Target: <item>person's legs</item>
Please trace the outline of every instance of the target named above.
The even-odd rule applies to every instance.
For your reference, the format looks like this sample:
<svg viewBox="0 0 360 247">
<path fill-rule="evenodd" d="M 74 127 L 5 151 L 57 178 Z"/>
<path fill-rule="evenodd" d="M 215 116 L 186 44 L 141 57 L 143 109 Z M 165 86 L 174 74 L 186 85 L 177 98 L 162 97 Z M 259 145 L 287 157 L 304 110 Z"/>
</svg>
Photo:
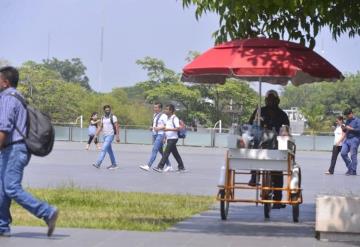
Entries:
<svg viewBox="0 0 360 247">
<path fill-rule="evenodd" d="M 89 135 L 89 138 L 87 143 L 89 146 L 94 138 L 94 135 Z"/>
<path fill-rule="evenodd" d="M 351 168 L 349 167 L 351 162 L 350 157 L 349 159 L 348 154 L 350 150 L 349 140 L 346 139 L 343 144 L 341 150 L 341 155 L 345 163 L 347 168 L 348 168 L 348 170 Z"/>
<path fill-rule="evenodd" d="M 111 166 L 117 166 L 117 164 L 115 156 L 112 148 L 112 144 L 114 137 L 114 135 L 113 135 L 106 137 L 110 139 L 108 140 L 109 144 L 109 147 L 108 145 L 107 151 L 109 155 L 111 162 Z"/>
<path fill-rule="evenodd" d="M 111 146 L 111 142 L 113 141 L 113 135 L 109 136 L 104 136 L 104 143 L 103 143 L 101 151 L 95 164 L 95 166 L 100 167 L 100 166 L 104 159 L 106 154 L 107 153 L 110 146 Z"/>
<path fill-rule="evenodd" d="M 274 187 L 277 188 L 282 188 L 283 186 L 283 173 L 279 171 L 272 171 L 271 174 L 271 179 Z M 273 199 L 276 200 L 282 200 L 282 191 L 280 190 L 274 190 L 274 194 Z"/>
<path fill-rule="evenodd" d="M 21 183 L 25 166 L 29 163 L 30 156 L 25 145 L 26 144 L 16 144 L 3 151 L 8 158 L 7 161 L 6 169 L 4 173 L 4 190 L 7 196 L 15 201 L 24 208 L 37 217 L 43 219 L 47 222 L 53 215 L 55 213 L 56 209 L 45 202 L 39 200 L 35 198 L 29 193 L 23 190 Z"/>
<path fill-rule="evenodd" d="M 176 142 L 177 144 L 178 139 L 172 139 L 174 140 L 169 140 L 175 143 L 174 144 L 171 151 L 174 157 L 178 164 L 178 169 L 180 170 L 184 170 L 185 168 L 183 162 L 179 153 L 177 149 Z"/>
<path fill-rule="evenodd" d="M 168 160 L 170 154 L 172 149 L 175 144 L 176 143 L 174 143 L 170 141 L 172 139 L 168 139 L 167 142 L 167 144 L 162 158 L 157 166 L 157 168 L 161 170 L 163 169 L 166 162 L 166 160 Z"/>
<path fill-rule="evenodd" d="M 334 145 L 332 150 L 332 154 L 330 166 L 328 170 L 329 173 L 332 174 L 334 173 L 334 171 L 338 155 L 341 150 L 341 146 L 338 146 Z"/>
<path fill-rule="evenodd" d="M 151 167 L 156 158 L 158 152 L 161 152 L 162 154 L 163 139 L 163 135 L 162 135 L 156 134 L 158 135 L 153 135 L 153 146 L 150 158 L 147 165 L 150 167 Z"/>
<path fill-rule="evenodd" d="M 162 157 L 164 152 L 163 150 L 163 146 L 164 142 L 163 143 L 164 139 L 164 135 L 162 138 L 161 145 L 159 148 L 159 150 L 158 150 L 161 155 Z M 171 164 L 169 159 L 166 160 L 166 165 L 167 167 L 171 167 Z"/>
<path fill-rule="evenodd" d="M 357 166 L 357 156 L 359 144 L 359 142 L 357 138 L 352 138 L 351 141 L 350 148 L 350 152 L 351 162 L 349 166 L 349 170 L 351 171 L 352 175 L 354 175 L 356 174 Z"/>
<path fill-rule="evenodd" d="M 8 163 L 8 154 L 3 152 L 4 153 L 0 153 L 0 233 L 3 233 L 10 232 L 10 225 L 12 221 L 11 215 L 10 212 L 11 199 L 6 195 L 4 188 L 4 182 L 6 167 Z"/>
</svg>

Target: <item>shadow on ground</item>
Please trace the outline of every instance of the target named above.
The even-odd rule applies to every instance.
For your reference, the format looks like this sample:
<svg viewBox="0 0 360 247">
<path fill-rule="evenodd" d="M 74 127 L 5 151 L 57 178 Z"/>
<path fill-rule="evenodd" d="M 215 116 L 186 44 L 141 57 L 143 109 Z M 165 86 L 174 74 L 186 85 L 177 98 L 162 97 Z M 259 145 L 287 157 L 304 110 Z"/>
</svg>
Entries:
<svg viewBox="0 0 360 247">
<path fill-rule="evenodd" d="M 207 211 L 201 214 L 179 223 L 167 231 L 174 232 L 199 233 L 223 235 L 250 236 L 260 236 L 283 237 L 295 238 L 308 237 L 315 237 L 315 204 L 300 204 L 300 215 L 298 224 L 293 222 L 292 213 L 292 207 L 288 205 L 285 209 L 277 209 L 271 210 L 270 220 L 264 218 L 262 203 L 255 207 L 255 204 L 243 205 L 234 203 L 230 205 L 228 220 L 221 220 L 219 207 L 215 206 L 212 210 Z"/>
</svg>

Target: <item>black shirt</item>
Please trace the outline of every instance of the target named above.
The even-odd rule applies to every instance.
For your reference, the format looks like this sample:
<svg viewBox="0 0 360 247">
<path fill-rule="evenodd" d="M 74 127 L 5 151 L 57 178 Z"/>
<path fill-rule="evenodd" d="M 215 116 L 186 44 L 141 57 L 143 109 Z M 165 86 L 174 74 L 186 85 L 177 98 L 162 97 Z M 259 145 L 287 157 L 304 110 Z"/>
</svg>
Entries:
<svg viewBox="0 0 360 247">
<path fill-rule="evenodd" d="M 290 126 L 289 118 L 288 117 L 286 113 L 278 107 L 274 108 L 271 108 L 267 106 L 265 106 L 261 108 L 261 115 L 262 119 L 260 123 L 261 127 L 271 130 L 274 128 L 278 134 L 282 125 L 285 125 Z M 257 109 L 255 109 L 249 121 L 250 124 L 253 124 L 254 122 L 255 117 L 257 113 Z"/>
</svg>

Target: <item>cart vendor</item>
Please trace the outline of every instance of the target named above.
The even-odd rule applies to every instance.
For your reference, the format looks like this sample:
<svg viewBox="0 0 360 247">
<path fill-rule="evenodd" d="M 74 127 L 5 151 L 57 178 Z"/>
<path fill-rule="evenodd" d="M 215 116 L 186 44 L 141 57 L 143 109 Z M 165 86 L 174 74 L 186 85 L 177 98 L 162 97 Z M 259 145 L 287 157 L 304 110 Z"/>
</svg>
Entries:
<svg viewBox="0 0 360 247">
<path fill-rule="evenodd" d="M 265 100 L 265 106 L 261 108 L 260 127 L 270 130 L 275 130 L 278 134 L 282 125 L 290 126 L 289 119 L 287 115 L 283 110 L 279 108 L 280 99 L 277 92 L 274 90 L 270 90 L 266 93 Z M 272 178 L 273 186 L 277 188 L 283 187 L 283 176 L 282 172 L 277 172 L 273 171 L 272 174 Z M 256 184 L 256 178 L 255 173 L 256 172 L 252 171 L 252 175 L 248 185 L 255 186 Z M 274 195 L 273 200 L 282 200 L 282 191 L 274 191 Z M 250 118 L 249 124 L 253 124 L 257 117 L 257 113 L 258 109 L 255 110 Z M 287 205 L 283 204 L 274 204 L 273 207 L 275 209 L 283 208 Z"/>
</svg>

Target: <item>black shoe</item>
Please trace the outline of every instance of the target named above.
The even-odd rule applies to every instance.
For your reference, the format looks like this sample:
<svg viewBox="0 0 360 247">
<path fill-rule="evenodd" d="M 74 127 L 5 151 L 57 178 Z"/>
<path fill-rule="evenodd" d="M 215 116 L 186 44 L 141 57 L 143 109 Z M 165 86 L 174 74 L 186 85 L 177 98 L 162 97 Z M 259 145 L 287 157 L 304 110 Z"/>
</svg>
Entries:
<svg viewBox="0 0 360 247">
<path fill-rule="evenodd" d="M 281 209 L 286 207 L 286 204 L 273 204 L 272 209 Z"/>
<path fill-rule="evenodd" d="M 59 211 L 56 207 L 55 210 L 51 217 L 50 218 L 46 220 L 46 223 L 48 227 L 47 236 L 49 237 L 53 234 L 56 224 L 58 217 Z"/>
<path fill-rule="evenodd" d="M 252 187 L 257 185 L 255 180 L 251 179 L 250 179 L 248 183 L 249 186 L 253 186 Z"/>
<path fill-rule="evenodd" d="M 163 169 L 158 167 L 154 167 L 153 170 L 160 173 L 163 173 Z"/>
</svg>

